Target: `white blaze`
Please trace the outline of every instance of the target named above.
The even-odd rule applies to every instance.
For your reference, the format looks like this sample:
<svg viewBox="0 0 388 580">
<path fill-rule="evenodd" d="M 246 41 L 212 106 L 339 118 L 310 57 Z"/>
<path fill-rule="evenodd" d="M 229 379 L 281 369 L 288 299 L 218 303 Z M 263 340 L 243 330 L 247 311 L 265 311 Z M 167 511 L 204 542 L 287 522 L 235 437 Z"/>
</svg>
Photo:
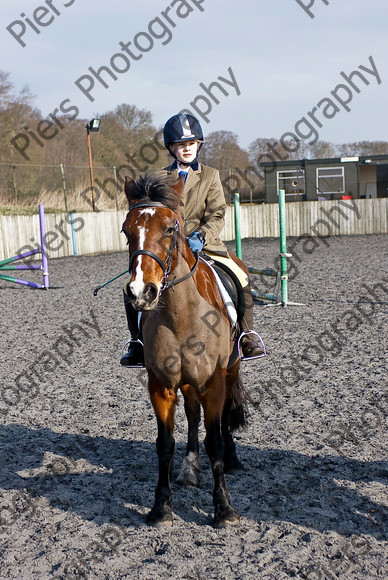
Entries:
<svg viewBox="0 0 388 580">
<path fill-rule="evenodd" d="M 135 296 L 140 296 L 144 289 L 144 281 L 142 268 L 142 264 L 143 256 L 139 255 L 136 260 L 137 263 L 135 271 L 135 279 L 130 285 L 131 290 Z M 147 231 L 146 227 L 141 226 L 139 229 L 139 249 L 143 250 Z M 152 216 L 155 214 L 155 209 L 151 208 L 145 208 L 140 211 L 139 216 L 143 215 L 147 215 Z"/>
</svg>

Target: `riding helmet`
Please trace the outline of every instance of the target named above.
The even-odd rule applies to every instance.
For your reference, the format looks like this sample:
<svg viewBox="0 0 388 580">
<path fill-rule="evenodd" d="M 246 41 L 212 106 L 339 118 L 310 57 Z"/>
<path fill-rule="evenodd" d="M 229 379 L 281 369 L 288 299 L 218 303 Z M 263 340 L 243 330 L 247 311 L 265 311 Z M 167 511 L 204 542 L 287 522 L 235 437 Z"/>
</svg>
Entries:
<svg viewBox="0 0 388 580">
<path fill-rule="evenodd" d="M 200 123 L 193 115 L 180 113 L 173 116 L 167 121 L 164 127 L 163 134 L 165 147 L 169 150 L 169 144 L 174 143 L 195 140 L 201 141 L 199 148 L 202 146 L 203 138 L 203 132 Z"/>
</svg>

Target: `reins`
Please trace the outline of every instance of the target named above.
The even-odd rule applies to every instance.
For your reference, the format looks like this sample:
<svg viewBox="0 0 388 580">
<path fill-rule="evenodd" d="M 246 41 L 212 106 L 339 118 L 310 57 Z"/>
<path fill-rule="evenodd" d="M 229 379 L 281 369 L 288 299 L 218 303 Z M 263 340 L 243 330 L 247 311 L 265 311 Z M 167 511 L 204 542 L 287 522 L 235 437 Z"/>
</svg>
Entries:
<svg viewBox="0 0 388 580">
<path fill-rule="evenodd" d="M 97 296 L 98 291 L 112 282 L 118 278 L 128 273 L 128 269 L 114 277 L 101 285 L 97 286 L 94 290 L 92 295 Z"/>
</svg>

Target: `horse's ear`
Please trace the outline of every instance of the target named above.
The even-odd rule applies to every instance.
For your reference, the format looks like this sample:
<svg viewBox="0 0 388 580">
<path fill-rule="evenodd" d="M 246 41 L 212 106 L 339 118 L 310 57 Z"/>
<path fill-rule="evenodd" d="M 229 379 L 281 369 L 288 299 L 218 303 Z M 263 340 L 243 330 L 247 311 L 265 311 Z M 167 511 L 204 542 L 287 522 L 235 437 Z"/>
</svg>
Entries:
<svg viewBox="0 0 388 580">
<path fill-rule="evenodd" d="M 183 175 L 181 175 L 176 182 L 172 185 L 172 189 L 175 191 L 179 198 L 181 196 L 183 192 L 185 181 L 185 176 Z"/>
<path fill-rule="evenodd" d="M 125 180 L 124 189 L 128 202 L 131 202 L 132 200 L 131 189 L 134 182 L 134 180 L 128 176 L 125 176 Z"/>
</svg>

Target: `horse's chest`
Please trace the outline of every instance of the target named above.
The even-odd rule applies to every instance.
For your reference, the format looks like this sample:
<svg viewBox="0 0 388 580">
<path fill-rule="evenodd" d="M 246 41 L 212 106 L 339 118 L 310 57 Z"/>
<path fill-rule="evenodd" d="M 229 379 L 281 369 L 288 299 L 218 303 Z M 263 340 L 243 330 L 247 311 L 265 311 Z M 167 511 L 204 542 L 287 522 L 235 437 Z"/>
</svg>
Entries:
<svg viewBox="0 0 388 580">
<path fill-rule="evenodd" d="M 165 326 L 158 326 L 153 333 L 148 333 L 149 338 L 145 345 L 146 366 L 151 369 L 163 382 L 167 386 L 174 387 L 187 383 L 200 388 L 210 379 L 217 365 L 226 366 L 229 355 L 228 350 L 228 341 L 215 336 L 206 329 L 199 329 L 194 326 L 185 333 L 173 332 Z"/>
</svg>

